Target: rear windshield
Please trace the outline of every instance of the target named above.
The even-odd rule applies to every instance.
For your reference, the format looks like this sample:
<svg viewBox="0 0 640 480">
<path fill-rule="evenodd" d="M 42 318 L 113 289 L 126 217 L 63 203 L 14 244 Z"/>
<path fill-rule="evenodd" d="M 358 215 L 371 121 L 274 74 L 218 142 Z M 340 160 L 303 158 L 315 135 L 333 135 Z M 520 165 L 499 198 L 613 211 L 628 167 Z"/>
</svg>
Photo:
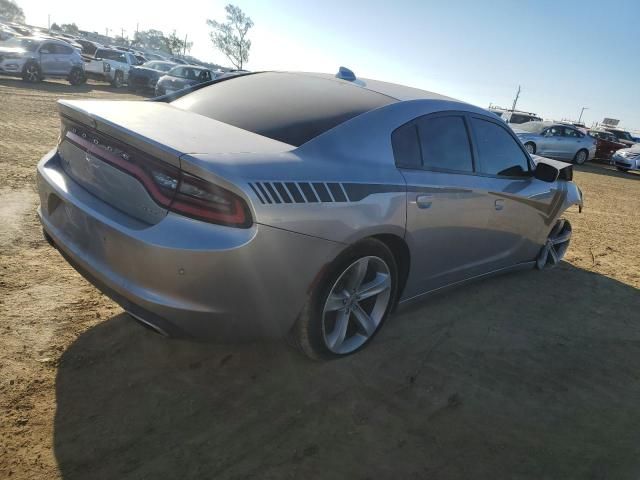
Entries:
<svg viewBox="0 0 640 480">
<path fill-rule="evenodd" d="M 175 107 L 200 114 L 219 121 L 295 146 L 299 146 L 334 127 L 360 114 L 397 101 L 393 98 L 340 81 L 308 75 L 276 72 L 268 72 L 238 76 L 201 89 L 186 95 L 171 103 Z"/>
</svg>

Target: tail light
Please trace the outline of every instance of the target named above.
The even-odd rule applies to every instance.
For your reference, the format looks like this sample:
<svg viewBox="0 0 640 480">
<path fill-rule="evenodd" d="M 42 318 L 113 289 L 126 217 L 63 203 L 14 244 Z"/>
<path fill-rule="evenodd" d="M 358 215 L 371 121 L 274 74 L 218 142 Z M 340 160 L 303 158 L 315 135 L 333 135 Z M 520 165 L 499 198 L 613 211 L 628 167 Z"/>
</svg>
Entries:
<svg viewBox="0 0 640 480">
<path fill-rule="evenodd" d="M 62 136 L 79 147 L 140 181 L 155 202 L 173 212 L 202 221 L 239 228 L 249 228 L 252 224 L 252 218 L 247 203 L 237 194 L 203 179 L 189 174 L 173 166 L 157 160 L 142 152 L 109 137 L 94 133 L 78 125 L 65 121 L 65 132 Z"/>
</svg>

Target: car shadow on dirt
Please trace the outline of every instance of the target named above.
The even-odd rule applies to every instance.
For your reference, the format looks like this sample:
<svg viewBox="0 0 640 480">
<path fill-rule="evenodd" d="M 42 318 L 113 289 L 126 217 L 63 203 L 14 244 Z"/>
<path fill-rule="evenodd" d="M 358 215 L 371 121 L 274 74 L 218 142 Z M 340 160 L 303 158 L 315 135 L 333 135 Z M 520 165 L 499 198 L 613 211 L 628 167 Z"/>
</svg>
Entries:
<svg viewBox="0 0 640 480">
<path fill-rule="evenodd" d="M 54 451 L 63 479 L 188 478 L 564 478 L 637 478 L 640 473 L 640 291 L 619 282 L 563 263 L 554 270 L 522 272 L 492 279 L 429 300 L 419 307 L 393 316 L 369 348 L 344 360 L 322 363 L 311 362 L 279 342 L 221 345 L 168 340 L 138 326 L 125 314 L 118 315 L 85 332 L 64 353 L 57 369 Z"/>
<path fill-rule="evenodd" d="M 18 78 L 12 78 L 0 78 L 0 86 L 4 86 L 26 91 L 31 90 L 52 93 L 69 94 L 95 92 L 97 91 L 115 93 L 134 93 L 128 91 L 126 87 L 118 89 L 106 83 L 98 83 L 91 81 L 81 85 L 72 86 L 67 81 L 55 81 L 47 80 L 36 83 L 30 83 Z"/>
<path fill-rule="evenodd" d="M 604 163 L 590 162 L 590 163 L 579 166 L 574 165 L 574 169 L 577 171 L 597 174 L 620 178 L 631 179 L 636 179 L 640 180 L 640 175 L 634 172 L 625 172 L 617 170 L 616 167 L 609 164 Z"/>
</svg>

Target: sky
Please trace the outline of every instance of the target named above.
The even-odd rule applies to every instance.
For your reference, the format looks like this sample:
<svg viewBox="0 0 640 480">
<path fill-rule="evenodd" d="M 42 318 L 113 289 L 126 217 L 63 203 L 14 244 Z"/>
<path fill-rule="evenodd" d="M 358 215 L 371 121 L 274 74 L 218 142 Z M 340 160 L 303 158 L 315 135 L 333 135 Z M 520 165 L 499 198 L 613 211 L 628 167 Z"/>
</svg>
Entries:
<svg viewBox="0 0 640 480">
<path fill-rule="evenodd" d="M 516 108 L 537 113 L 547 119 L 577 119 L 583 106 L 587 107 L 582 118 L 588 126 L 607 117 L 620 119 L 622 125 L 631 130 L 640 130 L 640 0 L 623 0 L 613 3 L 589 0 L 484 0 L 396 0 L 392 2 L 375 0 L 233 0 L 255 23 L 249 34 L 252 44 L 247 70 L 296 70 L 334 73 L 342 65 L 349 67 L 357 76 L 394 82 L 436 92 L 484 107 L 493 104 L 510 107 L 519 84 L 522 91 Z M 230 0 L 188 0 L 169 2 L 140 0 L 110 0 L 107 4 L 60 0 L 15 0 L 25 11 L 27 23 L 46 26 L 50 15 L 51 22 L 77 24 L 81 29 L 119 35 L 123 28 L 125 36 L 132 37 L 135 30 L 152 28 L 187 36 L 194 44 L 190 53 L 203 60 L 226 65 L 231 65 L 211 44 L 206 19 L 224 20 L 224 6 Z"/>
</svg>

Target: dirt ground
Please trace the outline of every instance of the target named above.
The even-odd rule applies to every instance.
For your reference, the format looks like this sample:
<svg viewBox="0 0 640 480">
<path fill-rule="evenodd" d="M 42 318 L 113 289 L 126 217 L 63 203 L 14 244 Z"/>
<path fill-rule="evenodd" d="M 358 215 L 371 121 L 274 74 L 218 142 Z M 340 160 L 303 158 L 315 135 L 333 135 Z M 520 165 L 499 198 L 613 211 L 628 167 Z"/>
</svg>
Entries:
<svg viewBox="0 0 640 480">
<path fill-rule="evenodd" d="M 198 344 L 162 338 L 142 328 L 78 275 L 42 238 L 36 215 L 35 162 L 55 144 L 59 126 L 54 102 L 59 98 L 140 99 L 95 83 L 79 88 L 51 81 L 33 87 L 18 80 L 0 79 L 0 479 L 199 479 L 203 478 L 504 479 L 639 479 L 640 469 L 640 175 L 620 173 L 597 163 L 579 168 L 575 176 L 587 199 L 583 213 L 568 212 L 575 234 L 565 262 L 552 271 L 529 271 L 487 280 L 436 298 L 391 318 L 372 345 L 359 354 L 337 362 L 312 363 L 278 341 L 235 345 Z"/>
</svg>

